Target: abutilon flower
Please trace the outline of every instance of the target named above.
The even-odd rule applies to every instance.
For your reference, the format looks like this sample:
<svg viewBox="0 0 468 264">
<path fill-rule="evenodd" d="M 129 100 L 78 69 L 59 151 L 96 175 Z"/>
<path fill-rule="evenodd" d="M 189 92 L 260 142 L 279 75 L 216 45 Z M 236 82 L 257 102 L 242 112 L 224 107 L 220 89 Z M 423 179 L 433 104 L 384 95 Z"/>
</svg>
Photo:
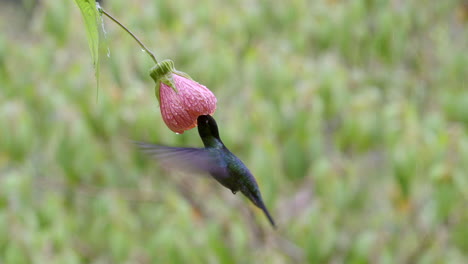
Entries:
<svg viewBox="0 0 468 264">
<path fill-rule="evenodd" d="M 185 73 L 175 70 L 174 63 L 170 60 L 164 60 L 156 65 L 150 70 L 150 74 L 156 83 L 155 93 L 160 105 L 161 114 L 164 121 L 168 128 L 177 133 L 181 133 L 197 126 L 197 118 L 201 115 L 211 115 L 215 112 L 217 100 L 213 93 L 209 89 L 193 80 Z"/>
</svg>

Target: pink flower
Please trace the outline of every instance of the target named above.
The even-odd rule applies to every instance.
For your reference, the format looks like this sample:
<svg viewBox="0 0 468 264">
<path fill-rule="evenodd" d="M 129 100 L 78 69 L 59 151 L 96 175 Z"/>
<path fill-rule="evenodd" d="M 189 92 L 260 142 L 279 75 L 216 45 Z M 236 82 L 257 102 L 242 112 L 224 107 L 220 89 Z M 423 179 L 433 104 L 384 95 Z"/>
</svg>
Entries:
<svg viewBox="0 0 468 264">
<path fill-rule="evenodd" d="M 168 128 L 177 133 L 182 133 L 197 126 L 197 116 L 210 114 L 211 115 L 215 112 L 217 99 L 211 91 L 204 86 L 191 79 L 187 74 L 175 70 L 173 62 L 169 60 L 165 60 L 153 67 L 150 72 L 151 77 L 156 81 L 156 88 L 155 92 L 159 102 L 162 117 Z"/>
</svg>

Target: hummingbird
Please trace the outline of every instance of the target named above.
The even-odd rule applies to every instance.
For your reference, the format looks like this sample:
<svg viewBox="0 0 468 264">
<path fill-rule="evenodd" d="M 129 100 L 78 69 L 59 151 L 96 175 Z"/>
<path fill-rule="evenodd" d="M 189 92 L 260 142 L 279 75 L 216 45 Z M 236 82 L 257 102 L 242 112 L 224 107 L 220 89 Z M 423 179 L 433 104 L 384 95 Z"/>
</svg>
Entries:
<svg viewBox="0 0 468 264">
<path fill-rule="evenodd" d="M 215 180 L 235 194 L 239 191 L 243 194 L 256 206 L 262 210 L 273 227 L 276 228 L 275 222 L 264 204 L 259 187 L 254 177 L 245 164 L 226 147 L 220 138 L 217 124 L 214 118 L 209 115 L 200 115 L 197 119 L 199 134 L 204 145 L 204 148 L 173 147 L 140 142 L 136 142 L 137 145 L 160 162 L 163 166 L 187 171 L 188 172 L 203 173 L 211 175 Z"/>
</svg>

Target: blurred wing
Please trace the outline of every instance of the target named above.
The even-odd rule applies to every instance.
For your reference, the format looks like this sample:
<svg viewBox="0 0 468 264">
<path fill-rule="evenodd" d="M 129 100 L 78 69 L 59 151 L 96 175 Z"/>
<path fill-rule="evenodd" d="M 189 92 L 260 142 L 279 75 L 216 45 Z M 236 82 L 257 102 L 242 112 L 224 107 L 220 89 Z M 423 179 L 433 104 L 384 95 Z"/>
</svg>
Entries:
<svg viewBox="0 0 468 264">
<path fill-rule="evenodd" d="M 223 163 L 222 159 L 215 153 L 203 148 L 185 148 L 164 146 L 141 142 L 135 142 L 143 151 L 153 157 L 165 168 L 179 170 L 192 173 L 223 173 L 226 171 L 226 167 Z"/>
</svg>

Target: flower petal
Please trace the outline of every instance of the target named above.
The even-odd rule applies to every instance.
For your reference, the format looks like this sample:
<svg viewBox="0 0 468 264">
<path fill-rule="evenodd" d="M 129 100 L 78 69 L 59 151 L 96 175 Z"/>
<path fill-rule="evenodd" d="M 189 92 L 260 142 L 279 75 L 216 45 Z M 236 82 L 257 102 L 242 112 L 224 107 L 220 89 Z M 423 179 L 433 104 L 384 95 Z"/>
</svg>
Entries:
<svg viewBox="0 0 468 264">
<path fill-rule="evenodd" d="M 160 106 L 163 119 L 167 126 L 173 131 L 177 133 L 182 133 L 186 130 L 193 128 L 197 125 L 197 116 L 210 114 L 211 115 L 215 112 L 217 99 L 211 91 L 204 86 L 194 81 L 173 73 L 173 78 L 178 92 L 175 92 L 172 88 L 161 82 L 160 89 Z"/>
</svg>

